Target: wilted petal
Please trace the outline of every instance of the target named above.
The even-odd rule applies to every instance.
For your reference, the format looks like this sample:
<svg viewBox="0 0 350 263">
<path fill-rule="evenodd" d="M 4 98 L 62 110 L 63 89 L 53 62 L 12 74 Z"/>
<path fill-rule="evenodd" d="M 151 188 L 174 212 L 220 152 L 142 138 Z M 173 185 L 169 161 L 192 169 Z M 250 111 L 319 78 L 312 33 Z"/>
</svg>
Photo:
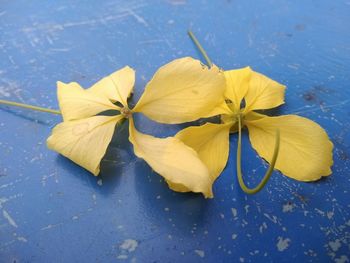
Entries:
<svg viewBox="0 0 350 263">
<path fill-rule="evenodd" d="M 141 112 L 151 119 L 163 123 L 173 123 L 171 124 L 193 121 L 203 117 L 209 117 L 210 114 L 220 114 L 220 111 L 213 111 L 224 99 L 225 80 L 224 75 L 216 66 L 209 68 L 203 65 L 199 61 L 189 57 L 177 59 L 160 68 L 155 74 L 152 79 L 147 85 L 143 94 L 133 111 L 136 112 Z"/>
<path fill-rule="evenodd" d="M 144 159 L 152 168 L 152 169 L 165 178 L 168 183 L 170 188 L 176 191 L 183 192 L 182 189 L 187 189 L 193 192 L 201 192 L 206 197 L 212 197 L 212 182 L 207 168 L 200 160 L 196 152 L 178 139 L 173 137 L 163 138 L 158 138 L 138 132 L 134 126 L 132 118 L 130 118 L 129 134 L 129 141 L 133 144 L 135 154 L 140 158 Z"/>
<path fill-rule="evenodd" d="M 331 174 L 331 167 L 333 163 L 332 154 L 333 145 L 325 131 L 316 123 L 306 118 L 294 115 L 288 115 L 276 117 L 270 117 L 262 115 L 253 114 L 251 117 L 247 116 L 248 120 L 244 121 L 249 130 L 249 136 L 252 146 L 258 153 L 262 157 L 267 161 L 271 160 L 273 153 L 276 130 L 280 129 L 280 149 L 275 168 L 281 171 L 284 175 L 300 181 L 313 181 Z"/>
<path fill-rule="evenodd" d="M 96 116 L 84 119 L 64 122 L 60 123 L 53 129 L 52 134 L 47 140 L 47 147 L 61 154 L 70 159 L 74 162 L 88 170 L 95 175 L 98 175 L 100 170 L 100 163 L 112 138 L 116 124 L 123 118 L 120 114 L 116 116 Z"/>
</svg>

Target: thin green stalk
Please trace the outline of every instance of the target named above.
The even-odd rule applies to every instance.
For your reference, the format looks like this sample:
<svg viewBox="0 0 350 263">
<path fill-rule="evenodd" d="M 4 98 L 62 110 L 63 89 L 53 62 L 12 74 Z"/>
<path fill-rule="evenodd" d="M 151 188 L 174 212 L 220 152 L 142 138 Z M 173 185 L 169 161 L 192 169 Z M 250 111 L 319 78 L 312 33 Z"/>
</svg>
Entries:
<svg viewBox="0 0 350 263">
<path fill-rule="evenodd" d="M 241 117 L 239 117 L 238 120 L 238 136 L 237 157 L 237 175 L 239 183 L 240 186 L 245 193 L 250 194 L 254 194 L 260 191 L 265 185 L 270 178 L 272 174 L 278 155 L 279 151 L 280 141 L 280 134 L 279 130 L 276 130 L 275 144 L 272 159 L 270 163 L 270 165 L 261 182 L 254 188 L 249 188 L 244 184 L 241 168 Z"/>
<path fill-rule="evenodd" d="M 198 40 L 192 32 L 193 31 L 189 30 L 188 33 L 189 36 L 196 46 L 206 61 L 207 65 L 210 67 L 212 67 L 213 64 L 206 52 L 201 45 Z"/>
<path fill-rule="evenodd" d="M 38 111 L 49 113 L 56 114 L 60 115 L 61 113 L 60 111 L 46 108 L 30 105 L 16 102 L 4 100 L 0 100 L 0 104 L 2 104 L 7 105 L 20 107 L 33 110 Z"/>
</svg>

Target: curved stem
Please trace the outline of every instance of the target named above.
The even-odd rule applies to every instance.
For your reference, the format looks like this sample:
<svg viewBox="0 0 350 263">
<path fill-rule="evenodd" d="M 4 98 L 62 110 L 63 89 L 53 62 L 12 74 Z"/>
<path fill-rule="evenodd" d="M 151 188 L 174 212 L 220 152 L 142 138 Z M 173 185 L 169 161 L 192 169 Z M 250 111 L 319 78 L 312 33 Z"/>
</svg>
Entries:
<svg viewBox="0 0 350 263">
<path fill-rule="evenodd" d="M 193 31 L 189 30 L 188 33 L 189 36 L 196 46 L 206 61 L 206 62 L 210 69 L 211 66 L 212 67 L 213 64 L 206 52 L 201 45 L 198 40 L 192 32 Z"/>
<path fill-rule="evenodd" d="M 4 100 L 0 100 L 0 104 L 2 104 L 7 105 L 20 107 L 33 110 L 38 111 L 55 114 L 61 114 L 61 112 L 60 111 L 46 108 L 35 106 L 30 105 L 16 102 Z"/>
<path fill-rule="evenodd" d="M 263 178 L 261 182 L 254 188 L 249 188 L 244 184 L 241 168 L 241 117 L 239 117 L 238 120 L 238 130 L 239 134 L 238 135 L 237 158 L 237 175 L 239 183 L 239 184 L 243 191 L 248 194 L 254 194 L 260 191 L 265 185 L 270 178 L 272 174 L 278 155 L 279 151 L 280 141 L 280 134 L 279 130 L 276 130 L 276 136 L 274 150 L 272 158 L 270 165 Z"/>
</svg>

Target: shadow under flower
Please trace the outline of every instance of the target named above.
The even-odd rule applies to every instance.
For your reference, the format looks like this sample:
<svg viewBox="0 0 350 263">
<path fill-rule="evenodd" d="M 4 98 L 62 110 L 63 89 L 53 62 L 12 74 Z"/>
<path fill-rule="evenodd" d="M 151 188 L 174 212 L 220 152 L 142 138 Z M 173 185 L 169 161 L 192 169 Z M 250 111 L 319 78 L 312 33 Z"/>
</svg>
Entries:
<svg viewBox="0 0 350 263">
<path fill-rule="evenodd" d="M 108 196 L 114 193 L 121 180 L 121 176 L 123 176 L 128 168 L 128 164 L 133 162 L 137 159 L 133 153 L 132 146 L 128 140 L 128 126 L 124 124 L 125 125 L 118 126 L 115 131 L 112 140 L 100 165 L 100 173 L 98 176 L 94 176 L 89 172 L 62 155 L 57 155 L 57 165 L 76 178 L 83 181 L 87 185 L 96 191 L 103 195 Z"/>
<path fill-rule="evenodd" d="M 190 229 L 195 225 L 198 229 L 205 225 L 207 220 L 211 213 L 213 206 L 213 200 L 205 199 L 201 194 L 191 193 L 180 193 L 172 191 L 167 185 L 167 183 L 144 162 L 137 162 L 134 167 L 135 179 L 135 192 L 137 193 L 140 205 L 142 207 L 144 216 L 150 221 L 152 225 L 157 225 L 165 231 L 172 232 L 176 226 L 176 231 L 181 231 L 185 235 L 190 235 Z"/>
<path fill-rule="evenodd" d="M 9 108 L 8 106 L 0 106 L 0 110 L 3 111 L 4 111 L 26 120 L 29 121 L 43 125 L 48 126 L 54 125 L 52 119 L 48 119 L 47 117 L 49 114 L 52 118 L 52 115 L 50 114 L 37 112 L 29 110 L 25 110 L 13 107 Z"/>
</svg>

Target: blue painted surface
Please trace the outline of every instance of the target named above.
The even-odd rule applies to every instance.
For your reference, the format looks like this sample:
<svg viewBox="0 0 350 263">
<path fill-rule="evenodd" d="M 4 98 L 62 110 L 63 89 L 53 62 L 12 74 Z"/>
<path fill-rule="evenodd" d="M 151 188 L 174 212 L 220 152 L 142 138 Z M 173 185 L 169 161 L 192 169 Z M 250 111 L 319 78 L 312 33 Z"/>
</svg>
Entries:
<svg viewBox="0 0 350 263">
<path fill-rule="evenodd" d="M 59 80 L 67 82 L 76 81 L 87 87 L 102 77 L 125 65 L 130 65 L 137 70 L 137 83 L 133 103 L 139 98 L 145 85 L 158 67 L 175 58 L 188 55 L 200 57 L 186 34 L 187 28 L 192 28 L 216 64 L 228 69 L 249 65 L 253 68 L 288 86 L 285 105 L 279 108 L 277 114 L 296 113 L 316 121 L 325 128 L 335 145 L 333 175 L 316 183 L 300 183 L 275 172 L 266 189 L 254 196 L 247 196 L 239 189 L 234 173 L 236 135 L 230 136 L 231 148 L 228 166 L 214 185 L 215 199 L 205 200 L 200 195 L 175 193 L 169 190 L 161 177 L 151 171 L 147 164 L 134 156 L 125 127 L 114 139 L 102 164 L 102 175 L 96 178 L 70 161 L 46 148 L 45 141 L 53 126 L 60 121 L 60 117 L 6 107 L 0 107 L 0 262 L 277 262 L 348 262 L 350 258 L 350 204 L 349 200 L 350 172 L 350 29 L 350 4 L 349 0 L 335 1 L 240 1 L 236 0 L 200 1 L 173 0 L 155 1 L 138 0 L 130 1 L 19 1 L 2 1 L 0 9 L 0 97 L 57 109 L 55 81 Z M 267 165 L 251 150 L 246 136 L 244 142 L 244 170 L 252 185 L 258 182 Z M 136 121 L 140 130 L 159 136 L 174 134 L 181 126 L 158 125 L 140 116 Z"/>
</svg>

